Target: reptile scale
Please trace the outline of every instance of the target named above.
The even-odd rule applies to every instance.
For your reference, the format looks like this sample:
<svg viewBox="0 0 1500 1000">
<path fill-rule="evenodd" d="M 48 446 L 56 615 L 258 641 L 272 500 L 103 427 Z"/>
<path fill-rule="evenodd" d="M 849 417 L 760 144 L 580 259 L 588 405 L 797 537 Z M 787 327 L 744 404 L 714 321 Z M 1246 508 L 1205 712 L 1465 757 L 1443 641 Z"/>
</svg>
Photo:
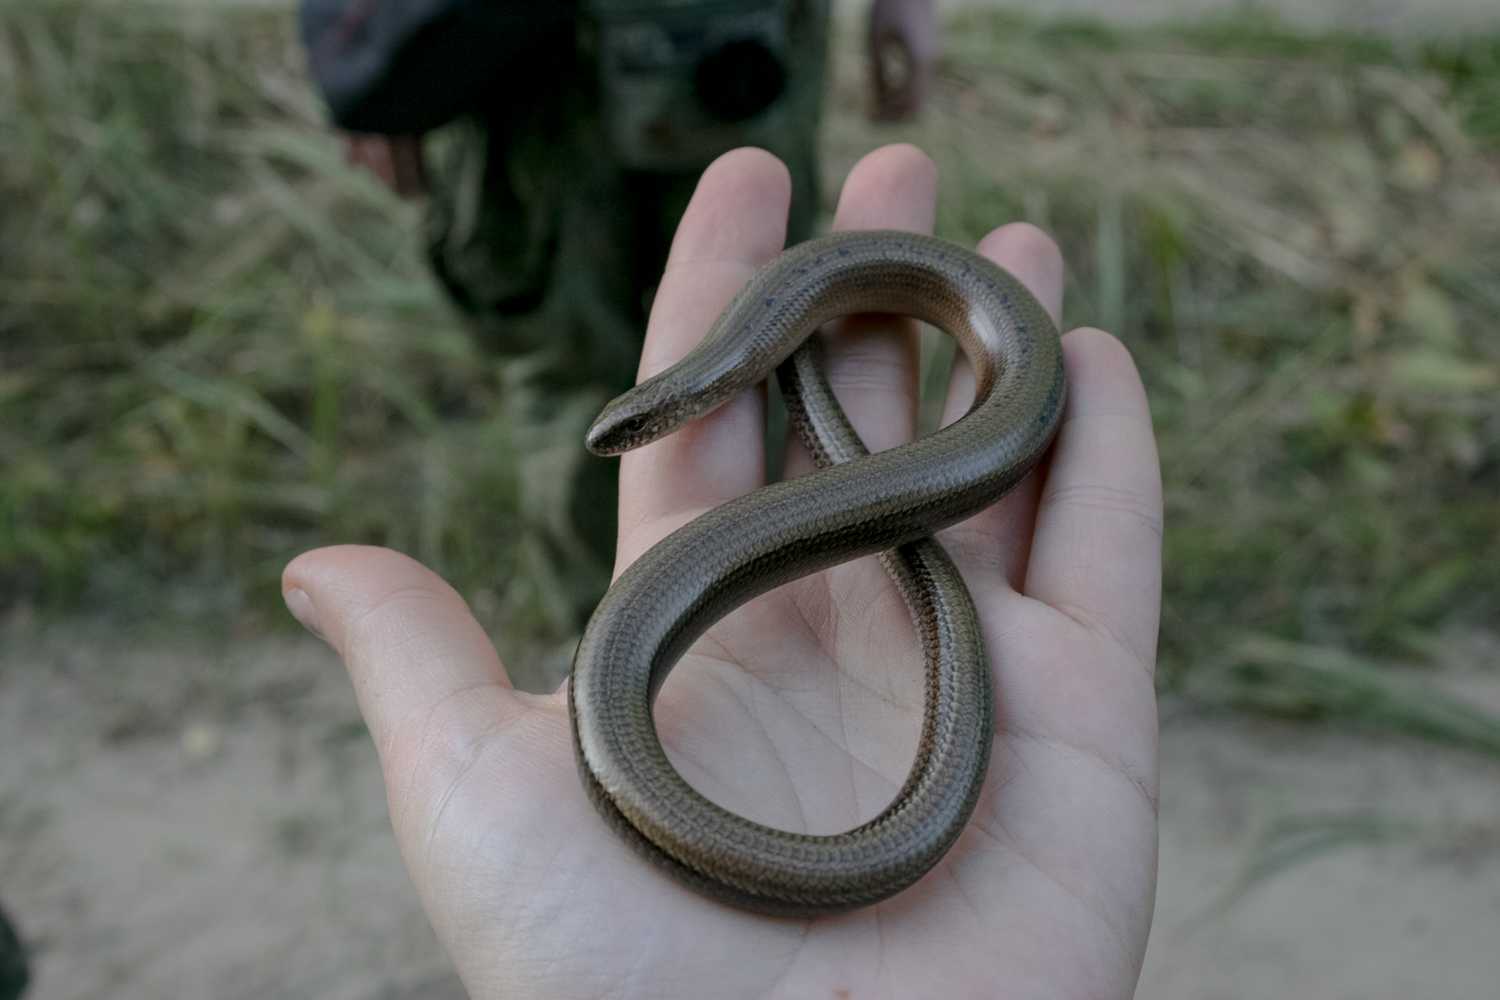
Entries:
<svg viewBox="0 0 1500 1000">
<path fill-rule="evenodd" d="M 993 695 L 977 612 L 959 573 L 932 534 L 995 503 L 1035 466 L 1056 434 L 1066 393 L 1059 333 L 1043 307 L 1015 277 L 972 251 L 935 238 L 895 230 L 832 234 L 791 247 L 756 273 L 689 355 L 608 404 L 588 432 L 587 446 L 597 454 L 617 454 L 669 434 L 778 372 L 792 424 L 820 467 L 808 475 L 764 486 L 706 513 L 661 540 L 622 574 L 597 606 L 577 650 L 569 685 L 570 714 L 581 779 L 598 812 L 641 854 L 689 886 L 724 902 L 764 913 L 802 916 L 863 906 L 899 893 L 935 865 L 962 832 L 982 787 L 993 735 Z M 700 795 L 671 767 L 655 730 L 651 708 L 662 681 L 698 637 L 745 601 L 795 579 L 876 551 L 910 610 L 925 657 L 924 712 L 915 760 L 903 787 L 879 815 L 844 834 L 812 835 L 772 829 L 725 810 Z M 837 402 L 822 370 L 815 330 L 830 319 L 857 313 L 903 314 L 935 325 L 957 338 L 976 374 L 976 400 L 965 416 L 930 436 L 882 452 L 868 453 Z"/>
</svg>

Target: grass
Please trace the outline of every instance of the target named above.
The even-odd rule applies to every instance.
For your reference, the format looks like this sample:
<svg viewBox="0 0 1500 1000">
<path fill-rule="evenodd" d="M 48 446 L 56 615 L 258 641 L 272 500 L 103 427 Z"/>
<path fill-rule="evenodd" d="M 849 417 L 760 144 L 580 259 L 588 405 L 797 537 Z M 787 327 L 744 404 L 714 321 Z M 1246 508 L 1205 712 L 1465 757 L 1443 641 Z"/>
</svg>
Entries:
<svg viewBox="0 0 1500 1000">
<path fill-rule="evenodd" d="M 1056 233 L 1071 265 L 1068 321 L 1109 327 L 1130 343 L 1148 381 L 1164 464 L 1168 509 L 1161 683 L 1203 703 L 1360 722 L 1495 749 L 1495 728 L 1412 681 L 1414 665 L 1441 663 L 1452 639 L 1500 621 L 1500 342 L 1491 329 L 1500 293 L 1500 38 L 1404 48 L 1359 37 L 1291 35 L 1270 22 L 1239 20 L 1135 32 L 970 12 L 954 25 L 930 114 L 913 127 L 875 127 L 863 121 L 863 79 L 851 38 L 840 42 L 826 132 L 828 187 L 871 145 L 903 137 L 922 143 L 944 170 L 940 233 L 969 240 L 1001 221 L 1025 217 Z M 132 5 L 128 10 L 19 3 L 0 12 L 0 459 L 0 598 L 62 613 L 81 606 L 161 613 L 164 600 L 190 616 L 275 607 L 275 579 L 289 554 L 334 539 L 393 544 L 442 570 L 514 653 L 567 646 L 569 580 L 532 528 L 559 505 L 531 488 L 550 464 L 569 461 L 591 400 L 547 413 L 525 369 L 488 362 L 444 304 L 419 259 L 416 214 L 344 164 L 322 126 L 285 10 Z"/>
<path fill-rule="evenodd" d="M 524 372 L 487 363 L 429 280 L 418 251 L 415 212 L 345 165 L 322 128 L 285 10 L 137 6 L 103 17 L 84 6 L 26 5 L 0 13 L 0 241 L 10 262 L 0 274 L 0 448 L 7 474 L 0 488 L 0 597 L 53 607 L 87 605 L 141 610 L 140 594 L 180 603 L 185 615 L 271 605 L 286 556 L 326 540 L 391 544 L 445 569 L 489 618 L 547 638 L 567 628 L 530 564 L 545 561 L 516 523 L 528 509 L 517 454 L 537 455 L 560 437 L 536 412 Z"/>
<path fill-rule="evenodd" d="M 1423 662 L 1453 634 L 1500 620 L 1500 566 L 1493 540 L 1500 523 L 1500 344 L 1486 330 L 1500 300 L 1500 136 L 1491 114 L 1500 65 L 1493 39 L 1404 52 L 1370 39 L 1292 36 L 1263 21 L 1235 21 L 1137 33 L 972 13 L 953 31 L 936 113 L 901 134 L 937 152 L 948 184 L 939 228 L 972 239 L 999 220 L 1027 217 L 1058 234 L 1071 267 L 1068 321 L 1106 326 L 1132 345 L 1150 388 L 1167 489 L 1166 585 L 1161 664 L 1164 685 L 1218 703 L 1303 716 L 1328 715 L 1390 725 L 1393 719 L 1347 670 L 1326 684 L 1292 683 L 1307 658 L 1260 657 L 1280 670 L 1248 669 L 1240 653 L 1252 634 L 1377 669 L 1387 661 Z M 841 168 L 855 155 L 868 128 L 846 116 L 831 125 Z M 1407 685 L 1392 705 L 1441 698 Z M 860 81 L 852 71 L 841 82 L 842 101 L 853 101 Z"/>
</svg>

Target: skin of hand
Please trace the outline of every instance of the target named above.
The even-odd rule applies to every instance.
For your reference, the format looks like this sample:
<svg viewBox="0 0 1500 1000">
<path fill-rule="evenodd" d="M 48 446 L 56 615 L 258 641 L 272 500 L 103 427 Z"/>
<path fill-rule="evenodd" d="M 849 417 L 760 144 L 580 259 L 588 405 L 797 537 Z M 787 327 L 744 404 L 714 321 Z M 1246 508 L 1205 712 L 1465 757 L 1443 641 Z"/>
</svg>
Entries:
<svg viewBox="0 0 1500 1000">
<path fill-rule="evenodd" d="M 873 0 L 869 11 L 867 45 L 872 97 L 871 117 L 878 121 L 896 121 L 913 117 L 922 109 L 931 87 L 940 50 L 940 38 L 933 7 L 933 0 Z"/>
<path fill-rule="evenodd" d="M 343 657 L 380 757 L 397 841 L 430 919 L 473 997 L 884 997 L 1131 998 L 1151 922 L 1156 870 L 1157 731 L 1153 675 L 1159 606 L 1162 493 L 1146 396 L 1127 350 L 1104 332 L 1077 329 L 1064 338 L 1070 394 L 1060 435 L 1047 463 L 998 505 L 941 534 L 980 608 L 995 685 L 998 728 L 984 791 L 966 831 L 939 865 L 910 889 L 874 907 L 813 920 L 766 919 L 699 897 L 643 862 L 596 816 L 577 779 L 564 691 L 534 696 L 514 690 L 488 638 L 457 593 L 430 571 L 391 550 L 349 546 L 309 551 L 287 566 L 282 586 L 289 609 Z M 663 687 L 655 717 L 672 761 L 697 788 L 727 807 L 783 828 L 830 834 L 870 818 L 896 793 L 912 760 L 921 711 L 921 656 L 907 611 L 876 561 L 869 557 L 784 586 L 735 611 L 693 648 Z M 650 321 L 639 374 L 654 374 L 687 352 L 750 274 L 782 248 L 790 185 L 785 168 L 766 152 L 745 149 L 726 154 L 707 169 L 680 225 Z M 765 397 L 749 393 L 685 429 L 621 459 L 621 569 L 675 527 L 763 482 Z M 915 324 L 895 317 L 855 317 L 832 326 L 828 370 L 842 403 L 872 449 L 910 439 L 915 429 L 918 349 Z M 911 146 L 889 146 L 864 157 L 844 183 L 834 228 L 932 228 L 937 184 L 933 162 Z M 1061 305 L 1063 265 L 1054 242 L 1030 225 L 1007 225 L 987 235 L 978 249 L 1023 279 L 1055 316 Z M 946 419 L 960 416 L 972 395 L 972 375 L 960 366 L 952 379 Z M 788 476 L 810 469 L 808 455 L 791 445 Z"/>
<path fill-rule="evenodd" d="M 342 133 L 346 163 L 367 169 L 392 191 L 402 198 L 415 198 L 427 192 L 426 174 L 422 150 L 422 135 L 389 135 L 358 133 Z"/>
</svg>

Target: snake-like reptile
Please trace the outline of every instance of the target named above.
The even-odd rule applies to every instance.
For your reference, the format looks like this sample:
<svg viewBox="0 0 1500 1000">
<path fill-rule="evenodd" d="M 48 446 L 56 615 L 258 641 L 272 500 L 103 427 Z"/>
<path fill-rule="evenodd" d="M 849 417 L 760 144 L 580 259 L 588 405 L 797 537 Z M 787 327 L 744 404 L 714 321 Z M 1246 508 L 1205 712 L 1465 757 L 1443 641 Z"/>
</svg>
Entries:
<svg viewBox="0 0 1500 1000">
<path fill-rule="evenodd" d="M 1056 434 L 1066 393 L 1060 339 L 1045 309 L 1015 277 L 976 253 L 935 238 L 894 231 L 861 231 L 830 235 L 793 246 L 760 270 L 729 305 L 705 338 L 682 360 L 610 402 L 587 433 L 587 445 L 597 454 L 615 454 L 664 437 L 778 371 L 791 422 L 821 468 L 806 475 L 764 486 L 704 514 L 661 540 L 621 574 L 598 605 L 578 647 L 568 690 L 574 741 L 583 784 L 601 815 L 641 854 L 693 888 L 731 904 L 771 914 L 807 915 L 868 905 L 908 887 L 936 864 L 962 832 L 981 790 L 993 736 L 993 700 L 979 617 L 958 571 L 932 534 L 993 504 L 1034 468 Z M 915 760 L 903 787 L 879 816 L 843 834 L 811 835 L 768 828 L 724 809 L 697 793 L 670 765 L 654 727 L 651 707 L 665 677 L 698 637 L 739 605 L 788 581 L 877 551 L 910 610 L 926 658 L 925 707 Z M 828 320 L 855 313 L 903 314 L 929 322 L 956 337 L 977 376 L 975 401 L 965 416 L 930 436 L 870 455 L 837 402 L 822 369 L 815 330 Z"/>
</svg>

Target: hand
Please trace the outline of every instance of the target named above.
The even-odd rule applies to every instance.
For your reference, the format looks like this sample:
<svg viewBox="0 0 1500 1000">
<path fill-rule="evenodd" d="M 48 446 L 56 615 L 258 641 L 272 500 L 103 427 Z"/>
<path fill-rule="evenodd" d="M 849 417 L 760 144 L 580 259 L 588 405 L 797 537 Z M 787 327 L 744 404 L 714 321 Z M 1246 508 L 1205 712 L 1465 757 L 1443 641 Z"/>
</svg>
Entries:
<svg viewBox="0 0 1500 1000">
<path fill-rule="evenodd" d="M 1128 353 L 1106 333 L 1076 330 L 1064 340 L 1071 396 L 1051 461 L 1000 504 L 941 535 L 975 595 L 995 676 L 997 734 L 986 786 L 969 827 L 943 861 L 914 887 L 873 908 L 809 921 L 760 918 L 697 896 L 643 862 L 594 814 L 576 775 L 565 694 L 520 694 L 460 597 L 431 572 L 392 551 L 347 546 L 306 553 L 285 570 L 287 605 L 343 656 L 383 763 L 392 820 L 408 867 L 432 922 L 473 996 L 788 997 L 820 996 L 1130 998 L 1146 946 L 1155 879 L 1156 729 L 1153 672 L 1159 599 L 1160 486 L 1147 402 Z M 921 705 L 920 654 L 906 610 L 872 557 L 780 588 L 733 613 L 696 645 L 664 687 L 655 713 L 668 753 L 692 783 L 721 804 L 771 824 L 825 834 L 873 816 L 898 789 L 912 760 Z M 790 188 L 786 170 L 765 152 L 738 149 L 708 168 L 680 225 L 649 325 L 640 374 L 658 372 L 688 350 L 754 269 L 781 249 Z M 764 397 L 751 393 L 672 436 L 621 459 L 621 568 L 675 527 L 762 483 Z M 891 446 L 914 432 L 917 348 L 913 323 L 888 317 L 857 317 L 836 326 L 829 371 L 846 409 L 872 448 Z M 853 169 L 842 191 L 835 227 L 931 229 L 936 199 L 935 167 L 919 150 L 899 145 L 870 154 Z M 990 233 L 979 249 L 1023 279 L 1056 315 L 1064 272 L 1056 246 L 1036 228 L 1012 224 Z M 953 377 L 948 418 L 965 410 L 973 385 L 966 368 Z M 810 467 L 806 453 L 790 448 L 789 475 Z"/>
<path fill-rule="evenodd" d="M 867 42 L 873 100 L 872 117 L 877 120 L 894 121 L 912 117 L 922 109 L 931 86 L 939 50 L 939 38 L 931 0 L 873 0 L 870 9 Z"/>
<path fill-rule="evenodd" d="M 343 133 L 346 162 L 367 169 L 377 177 L 392 191 L 402 198 L 414 197 L 427 193 L 425 166 L 422 157 L 422 137 L 418 135 L 387 135 L 356 133 Z"/>
</svg>

